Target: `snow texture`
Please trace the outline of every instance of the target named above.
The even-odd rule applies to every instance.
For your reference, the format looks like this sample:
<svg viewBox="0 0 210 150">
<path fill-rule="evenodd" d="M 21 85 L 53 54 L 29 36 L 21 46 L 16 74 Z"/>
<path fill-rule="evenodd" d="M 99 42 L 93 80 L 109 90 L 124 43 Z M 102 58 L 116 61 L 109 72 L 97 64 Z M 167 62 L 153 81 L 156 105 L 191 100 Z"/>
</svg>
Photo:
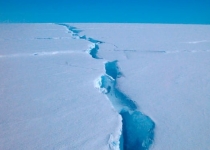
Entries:
<svg viewBox="0 0 210 150">
<path fill-rule="evenodd" d="M 67 149 L 134 150 L 153 150 L 168 149 L 172 150 L 183 149 L 187 150 L 196 149 L 209 149 L 210 105 L 209 96 L 210 84 L 210 26 L 206 25 L 128 24 L 65 24 L 0 24 L 0 143 L 0 149 Z M 96 87 L 101 91 L 97 93 Z"/>
</svg>

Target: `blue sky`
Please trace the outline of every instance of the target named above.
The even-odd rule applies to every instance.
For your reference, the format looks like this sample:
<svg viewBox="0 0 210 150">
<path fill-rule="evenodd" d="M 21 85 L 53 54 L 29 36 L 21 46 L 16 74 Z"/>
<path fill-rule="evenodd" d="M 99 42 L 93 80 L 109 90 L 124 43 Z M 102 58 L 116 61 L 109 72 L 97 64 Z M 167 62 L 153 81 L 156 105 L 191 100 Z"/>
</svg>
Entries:
<svg viewBox="0 0 210 150">
<path fill-rule="evenodd" d="M 172 23 L 195 24 L 210 24 L 210 0 L 175 0 L 177 1 L 169 0 L 59 0 L 61 1 L 55 0 L 21 0 L 17 1 L 13 0 L 0 0 L 0 22 L 119 22 L 126 23 L 124 22 L 133 23 Z"/>
</svg>

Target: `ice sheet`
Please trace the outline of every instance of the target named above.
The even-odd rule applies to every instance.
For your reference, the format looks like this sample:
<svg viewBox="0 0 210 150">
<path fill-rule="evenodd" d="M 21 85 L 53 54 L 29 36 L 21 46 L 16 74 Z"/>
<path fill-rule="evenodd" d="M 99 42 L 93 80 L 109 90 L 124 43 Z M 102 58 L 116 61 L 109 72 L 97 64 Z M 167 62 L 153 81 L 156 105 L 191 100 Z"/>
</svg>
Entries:
<svg viewBox="0 0 210 150">
<path fill-rule="evenodd" d="M 168 149 L 172 150 L 183 149 L 208 149 L 209 145 L 210 99 L 210 25 L 178 25 L 144 24 L 0 24 L 0 31 L 0 113 L 0 149 L 99 149 L 126 150 L 131 144 L 125 144 L 133 136 L 137 139 L 140 134 L 136 134 L 131 128 L 127 130 L 123 125 L 140 128 L 138 118 L 135 124 L 131 123 L 137 114 L 129 116 L 127 112 L 118 111 L 122 108 L 129 108 L 127 101 L 117 102 L 126 98 L 130 100 L 131 104 L 135 103 L 135 109 L 132 109 L 148 116 L 155 124 L 154 133 L 154 140 L 150 146 L 152 150 Z M 104 76 L 106 81 L 102 87 L 106 90 L 99 89 L 98 79 Z M 121 135 L 128 139 L 122 140 Z M 117 62 L 116 66 L 111 64 Z M 138 129 L 137 133 L 143 131 Z"/>
</svg>

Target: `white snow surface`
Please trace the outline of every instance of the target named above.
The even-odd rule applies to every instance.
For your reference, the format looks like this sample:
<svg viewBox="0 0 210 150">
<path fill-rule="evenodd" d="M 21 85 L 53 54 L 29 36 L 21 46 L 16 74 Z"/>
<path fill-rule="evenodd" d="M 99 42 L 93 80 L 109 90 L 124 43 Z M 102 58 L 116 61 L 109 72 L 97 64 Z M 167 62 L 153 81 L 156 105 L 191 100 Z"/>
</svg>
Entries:
<svg viewBox="0 0 210 150">
<path fill-rule="evenodd" d="M 119 136 L 121 132 L 122 121 L 120 116 L 105 95 L 98 90 L 95 81 L 105 73 L 104 64 L 108 61 L 117 61 L 122 77 L 117 79 L 117 87 L 126 95 L 136 103 L 140 111 L 150 117 L 155 122 L 155 134 L 153 143 L 149 149 L 154 150 L 204 150 L 209 149 L 210 137 L 210 66 L 210 25 L 204 25 L 131 24 L 70 24 L 65 24 L 81 30 L 77 35 L 89 37 L 102 42 L 97 53 L 98 59 L 94 59 L 87 53 L 91 48 L 92 43 L 88 40 L 75 38 L 65 26 L 56 24 L 0 24 L 0 149 L 6 150 L 15 149 L 60 149 L 83 150 L 98 150 L 119 149 L 119 146 L 113 147 L 110 143 L 119 143 Z"/>
</svg>

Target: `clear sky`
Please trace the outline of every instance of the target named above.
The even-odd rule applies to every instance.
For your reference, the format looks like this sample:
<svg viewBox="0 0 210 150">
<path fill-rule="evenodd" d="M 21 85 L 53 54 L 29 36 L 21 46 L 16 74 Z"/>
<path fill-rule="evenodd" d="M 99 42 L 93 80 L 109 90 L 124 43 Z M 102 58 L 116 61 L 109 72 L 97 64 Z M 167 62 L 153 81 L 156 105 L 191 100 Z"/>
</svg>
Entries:
<svg viewBox="0 0 210 150">
<path fill-rule="evenodd" d="M 129 23 L 171 23 L 194 24 L 210 24 L 210 0 L 0 0 L 0 22 L 94 22 Z"/>
</svg>

